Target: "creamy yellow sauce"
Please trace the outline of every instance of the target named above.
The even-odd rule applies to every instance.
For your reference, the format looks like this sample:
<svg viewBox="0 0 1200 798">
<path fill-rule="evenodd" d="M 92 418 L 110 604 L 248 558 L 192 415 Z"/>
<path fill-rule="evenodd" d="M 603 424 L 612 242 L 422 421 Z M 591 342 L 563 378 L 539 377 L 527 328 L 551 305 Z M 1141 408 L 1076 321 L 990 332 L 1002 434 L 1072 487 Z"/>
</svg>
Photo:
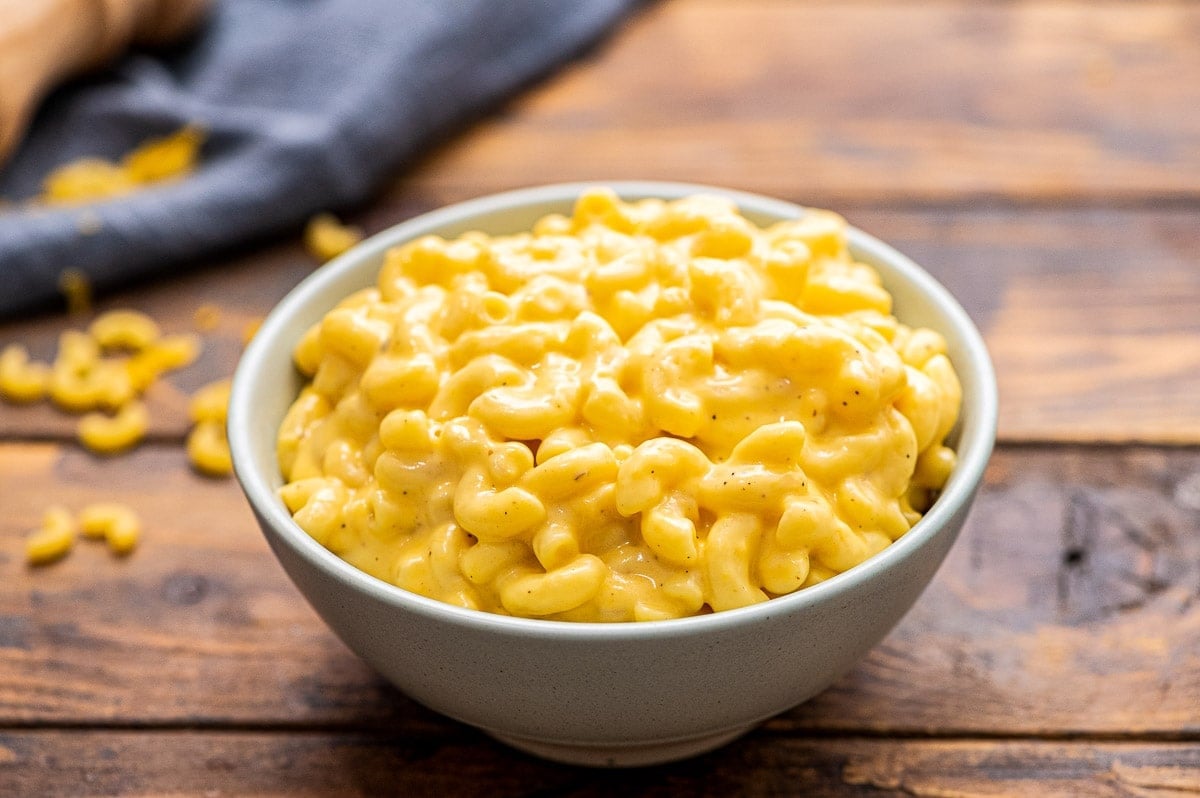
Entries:
<svg viewBox="0 0 1200 798">
<path fill-rule="evenodd" d="M 570 217 L 548 215 L 528 233 L 496 237 L 471 232 L 452 242 L 428 236 L 389 251 L 374 287 L 355 293 L 313 326 L 295 348 L 296 365 L 309 379 L 279 429 L 277 457 L 286 483 L 279 493 L 299 525 L 320 543 L 366 573 L 421 595 L 493 613 L 582 621 L 661 620 L 740 607 L 812 585 L 865 560 L 905 533 L 927 508 L 954 466 L 954 453 L 943 444 L 957 416 L 962 393 L 940 334 L 898 323 L 876 271 L 848 255 L 842 218 L 823 210 L 758 229 L 727 200 L 706 196 L 625 203 L 605 189 L 583 194 Z"/>
</svg>

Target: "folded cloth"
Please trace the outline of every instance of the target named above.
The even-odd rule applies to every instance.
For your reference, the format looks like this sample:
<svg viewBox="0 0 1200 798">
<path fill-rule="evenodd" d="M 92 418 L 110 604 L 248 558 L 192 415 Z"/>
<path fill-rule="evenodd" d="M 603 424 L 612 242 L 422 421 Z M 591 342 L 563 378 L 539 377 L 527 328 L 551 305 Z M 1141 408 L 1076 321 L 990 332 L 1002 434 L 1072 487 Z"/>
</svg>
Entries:
<svg viewBox="0 0 1200 798">
<path fill-rule="evenodd" d="M 80 270 L 98 290 L 163 272 L 245 240 L 298 227 L 314 211 L 356 204 L 430 143 L 582 50 L 638 4 L 637 0 L 228 0 L 217 4 L 207 22 L 189 44 L 169 54 L 133 54 L 106 72 L 55 92 L 38 113 L 24 141 L 0 173 L 0 196 L 14 203 L 0 206 L 0 317 L 47 307 L 58 300 L 57 280 L 66 269 Z M 86 205 L 44 206 L 22 202 L 39 193 L 43 178 L 58 165 L 91 155 L 115 161 L 148 139 L 171 133 L 192 124 L 206 133 L 199 164 L 189 177 L 150 185 L 122 196 Z"/>
</svg>

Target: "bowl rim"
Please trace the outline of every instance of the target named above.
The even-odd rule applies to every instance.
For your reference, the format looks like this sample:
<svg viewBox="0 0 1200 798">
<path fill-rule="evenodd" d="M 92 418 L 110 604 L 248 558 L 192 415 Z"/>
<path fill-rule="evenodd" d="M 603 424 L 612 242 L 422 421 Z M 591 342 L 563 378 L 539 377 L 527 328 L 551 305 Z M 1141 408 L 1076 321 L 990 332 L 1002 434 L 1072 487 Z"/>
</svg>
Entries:
<svg viewBox="0 0 1200 798">
<path fill-rule="evenodd" d="M 453 626 L 493 632 L 593 642 L 681 636 L 764 623 L 777 616 L 797 613 L 847 594 L 916 554 L 973 499 L 994 446 L 998 412 L 998 395 L 993 367 L 982 337 L 970 317 L 948 290 L 907 256 L 850 224 L 847 228 L 848 243 L 857 256 L 884 262 L 929 298 L 954 328 L 940 331 L 956 337 L 966 353 L 966 362 L 953 364 L 960 375 L 969 370 L 977 387 L 976 403 L 960 412 L 959 460 L 948 484 L 929 511 L 904 535 L 862 563 L 813 586 L 749 606 L 683 618 L 635 622 L 578 622 L 508 616 L 460 607 L 413 593 L 363 572 L 318 543 L 295 523 L 265 476 L 274 463 L 257 463 L 249 442 L 255 432 L 251 409 L 262 365 L 283 355 L 290 359 L 293 344 L 280 339 L 292 312 L 322 300 L 330 283 L 404 241 L 481 216 L 519 207 L 568 202 L 589 188 L 609 187 L 625 200 L 653 197 L 673 199 L 694 194 L 714 194 L 732 199 L 743 213 L 793 219 L 807 211 L 803 206 L 761 195 L 700 184 L 654 181 L 588 181 L 544 185 L 496 193 L 445 206 L 386 228 L 315 270 L 273 307 L 244 351 L 233 377 L 227 424 L 235 475 L 261 523 L 270 525 L 276 537 L 305 562 L 350 589 L 393 607 Z M 323 298 L 331 306 L 342 297 Z"/>
</svg>

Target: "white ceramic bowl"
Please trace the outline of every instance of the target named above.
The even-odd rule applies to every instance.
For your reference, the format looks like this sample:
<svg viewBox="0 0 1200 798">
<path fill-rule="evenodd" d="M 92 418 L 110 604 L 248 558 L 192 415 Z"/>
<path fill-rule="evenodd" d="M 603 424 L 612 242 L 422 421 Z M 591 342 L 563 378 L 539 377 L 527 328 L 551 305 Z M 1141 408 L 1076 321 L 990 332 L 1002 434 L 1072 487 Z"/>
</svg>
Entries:
<svg viewBox="0 0 1200 798">
<path fill-rule="evenodd" d="M 896 315 L 908 324 L 932 327 L 944 335 L 965 393 L 960 423 L 954 434 L 960 462 L 940 497 L 925 517 L 893 545 L 861 565 L 808 589 L 746 608 L 678 620 L 618 624 L 572 623 L 505 617 L 458 608 L 412 594 L 360 572 L 318 544 L 295 524 L 275 492 L 282 482 L 275 454 L 276 430 L 302 384 L 290 355 L 301 334 L 344 296 L 374 281 L 386 249 L 426 233 L 451 237 L 475 228 L 494 235 L 522 231 L 548 212 L 568 212 L 584 184 L 548 186 L 495 195 L 441 209 L 387 229 L 324 266 L 296 287 L 268 316 L 242 358 L 233 383 L 228 428 L 236 474 L 270 544 L 289 576 L 314 608 L 351 649 L 413 699 L 521 749 L 556 760 L 593 765 L 639 765 L 678 759 L 717 747 L 826 688 L 888 633 L 928 584 L 963 525 L 993 446 L 998 399 L 991 364 L 978 330 L 947 291 L 906 257 L 857 229 L 848 231 L 853 255 L 877 268 L 894 297 Z M 623 198 L 675 198 L 701 192 L 731 196 L 747 217 L 761 224 L 802 214 L 803 208 L 777 200 L 702 186 L 637 182 L 609 183 Z"/>
</svg>

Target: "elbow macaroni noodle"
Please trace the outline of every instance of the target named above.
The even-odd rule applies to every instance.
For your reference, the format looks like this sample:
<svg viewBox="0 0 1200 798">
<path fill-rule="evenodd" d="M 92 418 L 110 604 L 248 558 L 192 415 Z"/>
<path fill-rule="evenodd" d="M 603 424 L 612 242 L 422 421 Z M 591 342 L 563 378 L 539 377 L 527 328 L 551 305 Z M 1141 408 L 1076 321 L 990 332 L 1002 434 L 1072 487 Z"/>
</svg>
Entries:
<svg viewBox="0 0 1200 798">
<path fill-rule="evenodd" d="M 731 609 L 796 591 L 854 566 L 901 537 L 929 506 L 955 463 L 944 441 L 956 421 L 962 392 L 940 334 L 898 323 L 875 270 L 849 257 L 841 217 L 820 210 L 760 230 L 725 200 L 705 196 L 624 203 L 608 190 L 584 193 L 570 217 L 548 215 L 529 233 L 491 238 L 474 232 L 453 241 L 424 237 L 389 251 L 375 286 L 348 297 L 307 332 L 294 351 L 298 368 L 309 378 L 278 431 L 278 458 L 285 482 L 279 494 L 298 524 L 320 543 L 369 574 L 418 594 L 494 613 L 580 621 L 653 620 Z"/>
<path fill-rule="evenodd" d="M 121 556 L 129 554 L 137 545 L 141 531 L 141 522 L 136 513 L 128 506 L 115 502 L 90 504 L 80 511 L 78 520 L 80 531 L 85 537 L 105 541 L 112 553 Z"/>
<path fill-rule="evenodd" d="M 135 446 L 143 439 L 149 426 L 149 413 L 140 398 L 164 373 L 187 366 L 199 356 L 201 341 L 193 335 L 162 335 L 156 322 L 144 313 L 131 310 L 111 310 L 96 317 L 86 332 L 72 329 L 61 331 L 55 360 L 49 364 L 31 360 L 24 345 L 13 343 L 0 350 L 0 398 L 16 403 L 31 403 L 47 397 L 63 411 L 84 414 L 77 424 L 77 439 L 87 448 L 99 454 L 113 454 Z"/>
<path fill-rule="evenodd" d="M 75 523 L 69 511 L 60 505 L 53 505 L 44 511 L 41 526 L 26 539 L 26 558 L 30 565 L 45 565 L 56 561 L 66 556 L 74 545 L 75 535 Z"/>
<path fill-rule="evenodd" d="M 54 170 L 43 181 L 43 190 L 37 201 L 50 205 L 90 203 L 107 198 L 126 194 L 152 184 L 180 178 L 193 171 L 198 161 L 205 134 L 197 126 L 187 126 L 163 138 L 148 140 L 127 154 L 117 163 L 99 158 L 82 158 L 68 163 Z"/>
<path fill-rule="evenodd" d="M 149 411 L 140 398 L 164 373 L 190 365 L 200 354 L 200 338 L 188 334 L 163 335 L 157 323 L 145 313 L 120 308 L 97 315 L 86 331 L 67 329 L 60 334 L 57 353 L 51 364 L 31 360 L 25 345 L 13 343 L 0 348 L 0 398 L 12 403 L 32 403 L 47 397 L 63 411 L 82 414 L 77 426 L 77 439 L 86 448 L 98 454 L 117 454 L 142 442 L 150 425 Z M 232 463 L 224 426 L 231 382 L 224 378 L 204 386 L 189 400 L 189 415 L 193 425 L 188 434 L 185 451 L 193 468 L 204 475 L 219 477 L 232 474 Z M 219 322 L 219 308 L 204 304 L 196 312 L 197 323 Z"/>
<path fill-rule="evenodd" d="M 186 447 L 189 460 L 196 470 L 210 476 L 224 476 L 232 473 L 232 459 L 225 431 L 225 426 L 231 383 L 230 379 L 222 379 L 204 386 L 194 394 L 189 403 L 189 415 L 194 424 L 187 438 Z"/>
<path fill-rule="evenodd" d="M 30 361 L 27 349 L 21 344 L 11 344 L 0 351 L 0 395 L 9 401 L 20 403 L 32 403 L 42 399 L 48 388 L 50 369 L 46 364 Z"/>
<path fill-rule="evenodd" d="M 358 228 L 342 224 L 336 217 L 328 213 L 321 213 L 310 218 L 304 230 L 303 241 L 306 250 L 323 264 L 346 251 L 363 239 L 363 232 Z"/>
<path fill-rule="evenodd" d="M 26 560 L 32 566 L 48 565 L 65 557 L 73 547 L 78 532 L 87 538 L 105 541 L 113 555 L 122 556 L 129 555 L 138 544 L 141 532 L 141 521 L 132 508 L 117 502 L 87 504 L 75 518 L 68 509 L 61 505 L 52 505 L 44 511 L 41 525 L 26 538 Z"/>
<path fill-rule="evenodd" d="M 138 443 L 145 437 L 149 424 L 149 414 L 144 404 L 138 400 L 131 400 L 124 404 L 112 415 L 94 411 L 85 415 L 80 419 L 77 429 L 78 440 L 86 447 L 97 454 L 114 454 L 129 449 Z"/>
<path fill-rule="evenodd" d="M 13 403 L 33 403 L 48 397 L 62 410 L 83 414 L 77 423 L 77 438 L 84 447 L 98 454 L 115 454 L 132 447 L 145 438 L 150 416 L 140 397 L 163 373 L 189 365 L 200 354 L 200 339 L 191 335 L 162 335 L 157 322 L 142 312 L 119 309 L 97 315 L 86 331 L 68 329 L 61 332 L 52 364 L 32 360 L 25 345 L 12 343 L 0 348 L 0 399 Z M 72 549 L 77 535 L 105 541 L 114 555 L 128 556 L 139 543 L 142 522 L 130 507 L 113 501 L 85 506 L 76 518 L 58 504 L 46 509 L 41 525 L 27 536 L 25 548 L 27 562 L 34 567 L 62 560 Z M 205 385 L 190 398 L 188 411 L 195 425 L 188 435 L 187 454 L 195 470 L 217 477 L 230 474 L 232 466 L 224 428 L 231 381 L 224 379 Z M 196 311 L 197 325 L 212 328 L 219 320 L 219 309 L 207 304 Z"/>
</svg>

